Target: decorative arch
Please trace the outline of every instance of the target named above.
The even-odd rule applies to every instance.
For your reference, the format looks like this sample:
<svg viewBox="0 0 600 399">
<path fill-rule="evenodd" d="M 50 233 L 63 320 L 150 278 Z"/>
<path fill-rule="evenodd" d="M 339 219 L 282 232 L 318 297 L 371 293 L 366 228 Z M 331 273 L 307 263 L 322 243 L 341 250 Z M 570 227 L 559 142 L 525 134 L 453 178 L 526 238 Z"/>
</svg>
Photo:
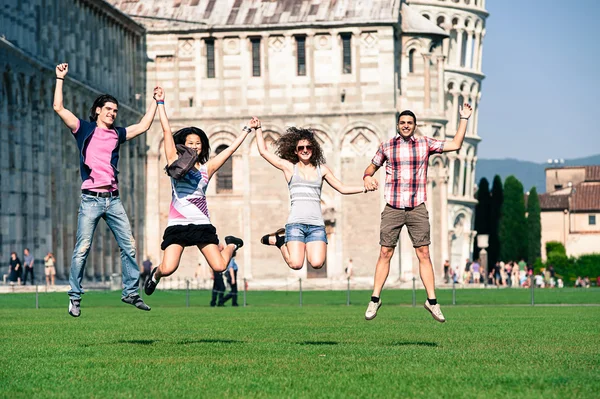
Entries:
<svg viewBox="0 0 600 399">
<path fill-rule="evenodd" d="M 374 155 L 381 142 L 380 137 L 375 131 L 368 127 L 363 125 L 359 125 L 348 129 L 347 129 L 345 134 L 343 134 L 340 145 L 341 153 L 341 157 L 370 156 Z"/>
<path fill-rule="evenodd" d="M 224 145 L 229 146 L 237 138 L 236 134 L 230 131 L 222 130 L 217 131 L 213 131 L 212 133 L 207 134 L 210 142 L 211 150 L 213 153 L 219 145 Z"/>
</svg>

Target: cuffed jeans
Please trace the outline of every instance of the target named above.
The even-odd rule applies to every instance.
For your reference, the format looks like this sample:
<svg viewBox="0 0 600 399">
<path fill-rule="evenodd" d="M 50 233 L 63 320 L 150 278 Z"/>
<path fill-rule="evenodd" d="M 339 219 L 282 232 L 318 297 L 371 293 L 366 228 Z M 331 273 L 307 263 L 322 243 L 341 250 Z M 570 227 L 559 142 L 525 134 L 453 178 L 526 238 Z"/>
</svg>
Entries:
<svg viewBox="0 0 600 399">
<path fill-rule="evenodd" d="M 79 206 L 77 237 L 71 265 L 69 282 L 71 287 L 68 294 L 71 299 L 80 299 L 84 292 L 81 286 L 86 260 L 90 250 L 93 235 L 100 218 L 104 219 L 112 232 L 120 248 L 122 267 L 123 297 L 137 293 L 139 282 L 139 268 L 135 258 L 136 253 L 135 242 L 127 215 L 119 197 L 103 198 L 82 194 L 80 208 Z"/>
</svg>

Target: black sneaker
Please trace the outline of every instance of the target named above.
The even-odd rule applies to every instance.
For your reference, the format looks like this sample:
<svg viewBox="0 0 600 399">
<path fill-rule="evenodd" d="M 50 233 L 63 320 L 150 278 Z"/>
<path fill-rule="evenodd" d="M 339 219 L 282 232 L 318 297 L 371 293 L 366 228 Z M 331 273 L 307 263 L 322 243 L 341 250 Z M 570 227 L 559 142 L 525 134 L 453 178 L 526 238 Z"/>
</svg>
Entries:
<svg viewBox="0 0 600 399">
<path fill-rule="evenodd" d="M 78 299 L 70 299 L 68 311 L 71 316 L 75 317 L 79 317 L 81 313 L 80 308 L 80 300 Z"/>
<path fill-rule="evenodd" d="M 134 293 L 122 298 L 122 302 L 133 305 L 134 306 L 139 309 L 147 311 L 149 311 L 152 309 L 147 305 L 146 305 L 141 297 L 136 293 Z"/>
<path fill-rule="evenodd" d="M 157 269 L 157 267 L 155 267 L 151 272 L 151 273 L 144 286 L 144 293 L 149 296 L 152 295 L 155 290 L 157 286 L 157 282 L 153 281 L 153 277 Z"/>
<path fill-rule="evenodd" d="M 244 244 L 242 239 L 232 236 L 226 236 L 225 239 L 226 244 L 228 245 L 232 244 L 236 246 L 235 250 L 236 250 L 242 247 L 243 245 Z"/>
</svg>

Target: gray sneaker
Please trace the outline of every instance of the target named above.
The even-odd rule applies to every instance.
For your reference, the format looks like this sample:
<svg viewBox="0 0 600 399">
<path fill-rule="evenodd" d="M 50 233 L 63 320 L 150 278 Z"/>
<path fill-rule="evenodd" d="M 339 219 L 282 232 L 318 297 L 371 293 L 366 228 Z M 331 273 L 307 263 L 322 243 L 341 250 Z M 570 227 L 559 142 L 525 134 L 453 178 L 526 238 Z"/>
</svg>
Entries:
<svg viewBox="0 0 600 399">
<path fill-rule="evenodd" d="M 382 303 L 381 299 L 377 302 L 370 301 L 367 310 L 365 314 L 365 318 L 366 320 L 370 320 L 374 319 L 377 315 L 377 310 L 381 307 Z"/>
<path fill-rule="evenodd" d="M 134 306 L 139 309 L 147 311 L 149 311 L 152 309 L 147 305 L 146 305 L 141 297 L 136 293 L 134 293 L 122 298 L 122 302 L 133 305 Z"/>
<path fill-rule="evenodd" d="M 80 308 L 80 300 L 78 299 L 70 299 L 68 311 L 71 316 L 75 317 L 79 317 L 81 313 Z"/>
<path fill-rule="evenodd" d="M 442 312 L 441 311 L 439 303 L 434 305 L 430 305 L 428 301 L 426 299 L 424 306 L 431 314 L 434 319 L 439 322 L 444 323 L 446 320 Z"/>
</svg>

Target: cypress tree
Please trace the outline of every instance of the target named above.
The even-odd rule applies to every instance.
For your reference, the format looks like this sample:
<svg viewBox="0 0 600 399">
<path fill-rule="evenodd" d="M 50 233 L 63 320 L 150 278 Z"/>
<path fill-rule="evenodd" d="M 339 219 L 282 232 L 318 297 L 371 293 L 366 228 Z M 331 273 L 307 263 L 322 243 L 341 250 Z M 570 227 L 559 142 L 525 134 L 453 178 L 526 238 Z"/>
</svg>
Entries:
<svg viewBox="0 0 600 399">
<path fill-rule="evenodd" d="M 528 257 L 527 255 L 528 264 L 534 265 L 536 260 L 541 257 L 541 211 L 539 199 L 536 188 L 532 187 L 529 194 L 527 204 L 527 223 L 528 245 Z"/>
<path fill-rule="evenodd" d="M 500 251 L 501 259 L 507 262 L 513 260 L 527 259 L 527 222 L 525 214 L 525 208 L 523 188 L 522 183 L 514 176 L 512 175 L 506 178 L 504 185 L 504 200 L 502 205 L 501 214 L 499 236 L 501 244 L 502 243 Z"/>
<path fill-rule="evenodd" d="M 476 195 L 478 202 L 475 208 L 475 219 L 474 224 L 477 234 L 490 234 L 490 228 L 489 224 L 490 222 L 491 198 L 489 188 L 489 183 L 486 178 L 482 178 L 479 183 Z M 480 250 L 477 246 L 477 240 L 475 240 L 473 251 L 473 259 L 478 259 Z"/>
<path fill-rule="evenodd" d="M 501 177 L 499 175 L 495 175 L 492 186 L 491 197 L 490 213 L 488 225 L 489 225 L 489 245 L 488 254 L 489 264 L 493 266 L 496 262 L 500 260 L 500 254 L 501 244 L 499 238 L 499 229 L 501 214 L 501 210 L 504 196 L 503 191 L 503 185 Z"/>
</svg>

